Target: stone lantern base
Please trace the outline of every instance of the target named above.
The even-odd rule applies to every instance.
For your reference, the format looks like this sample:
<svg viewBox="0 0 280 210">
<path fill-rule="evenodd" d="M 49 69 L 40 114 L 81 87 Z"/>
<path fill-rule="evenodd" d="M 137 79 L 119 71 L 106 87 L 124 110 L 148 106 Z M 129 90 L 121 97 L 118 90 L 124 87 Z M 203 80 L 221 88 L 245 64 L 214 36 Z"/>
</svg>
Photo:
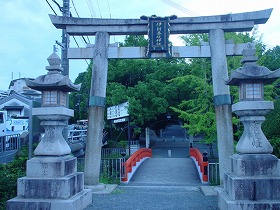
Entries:
<svg viewBox="0 0 280 210">
<path fill-rule="evenodd" d="M 224 188 L 218 191 L 218 205 L 221 210 L 237 210 L 235 209 L 244 210 L 269 210 L 280 209 L 280 161 L 274 155 L 268 154 L 236 154 L 231 157 L 231 173 L 225 174 L 224 177 Z"/>
<path fill-rule="evenodd" d="M 92 192 L 88 189 L 84 189 L 84 177 L 83 173 L 77 172 L 77 158 L 67 155 L 65 156 L 37 156 L 27 161 L 27 176 L 22 178 L 18 179 L 17 196 L 7 202 L 7 210 L 37 210 L 41 209 L 46 210 L 82 210 L 92 203 Z"/>
</svg>

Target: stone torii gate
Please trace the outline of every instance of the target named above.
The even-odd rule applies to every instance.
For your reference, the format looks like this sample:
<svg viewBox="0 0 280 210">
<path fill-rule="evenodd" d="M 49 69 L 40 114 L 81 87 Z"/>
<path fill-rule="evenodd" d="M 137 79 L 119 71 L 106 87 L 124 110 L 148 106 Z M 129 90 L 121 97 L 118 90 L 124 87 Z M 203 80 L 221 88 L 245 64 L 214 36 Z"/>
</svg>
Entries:
<svg viewBox="0 0 280 210">
<path fill-rule="evenodd" d="M 109 44 L 110 35 L 147 35 L 149 26 L 147 21 L 139 19 L 102 19 L 65 17 L 50 15 L 50 18 L 54 26 L 59 29 L 65 29 L 69 35 L 78 36 L 95 36 L 95 45 L 90 45 L 86 48 L 69 48 L 68 53 L 68 59 L 94 59 L 93 65 L 91 86 L 89 104 L 89 121 L 87 143 L 85 161 L 85 185 L 94 186 L 99 184 L 99 171 L 101 156 L 101 144 L 105 105 L 106 90 L 108 63 L 108 59 L 113 58 L 147 58 L 147 48 L 143 47 L 121 47 Z M 227 44 L 224 37 L 224 32 L 238 32 L 251 31 L 256 24 L 265 24 L 271 15 L 272 9 L 258 11 L 234 14 L 212 16 L 190 17 L 178 18 L 173 20 L 169 19 L 169 34 L 184 34 L 209 33 L 210 45 L 198 46 L 175 46 L 170 49 L 170 57 L 177 58 L 202 58 L 211 57 L 213 86 L 215 111 L 216 115 L 217 133 L 219 153 L 220 171 L 220 176 L 222 180 L 223 174 L 230 171 L 230 161 L 229 156 L 233 155 L 233 140 L 231 102 L 229 87 L 224 83 L 228 78 L 228 73 L 226 56 L 242 55 L 244 44 Z M 151 52 L 149 58 L 162 58 L 167 57 L 167 53 L 157 52 Z"/>
</svg>

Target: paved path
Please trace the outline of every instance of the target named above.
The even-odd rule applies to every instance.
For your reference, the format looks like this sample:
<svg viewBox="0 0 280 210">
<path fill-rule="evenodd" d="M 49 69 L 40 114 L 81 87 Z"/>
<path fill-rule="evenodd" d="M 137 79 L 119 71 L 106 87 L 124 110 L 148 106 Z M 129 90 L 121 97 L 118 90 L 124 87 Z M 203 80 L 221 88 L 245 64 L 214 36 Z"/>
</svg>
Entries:
<svg viewBox="0 0 280 210">
<path fill-rule="evenodd" d="M 170 210 L 217 210 L 217 196 L 213 196 L 213 192 L 209 194 L 212 196 L 205 196 L 200 187 L 206 188 L 200 182 L 198 174 L 194 163 L 189 157 L 189 142 L 184 139 L 186 138 L 172 138 L 176 135 L 173 127 L 167 130 L 163 139 L 158 139 L 153 145 L 153 158 L 147 160 L 142 163 L 132 178 L 129 184 L 124 185 L 120 185 L 110 194 L 93 194 L 93 203 L 85 210 Z M 171 150 L 171 158 L 168 158 L 168 150 Z"/>
<path fill-rule="evenodd" d="M 200 189 L 201 184 L 197 173 L 194 169 L 195 166 L 191 159 L 187 158 L 151 158 L 143 162 L 132 178 L 130 183 L 126 185 L 120 185 L 110 194 L 93 194 L 93 203 L 85 210 L 112 210 L 181 210 L 217 210 L 217 196 L 205 196 Z"/>
</svg>

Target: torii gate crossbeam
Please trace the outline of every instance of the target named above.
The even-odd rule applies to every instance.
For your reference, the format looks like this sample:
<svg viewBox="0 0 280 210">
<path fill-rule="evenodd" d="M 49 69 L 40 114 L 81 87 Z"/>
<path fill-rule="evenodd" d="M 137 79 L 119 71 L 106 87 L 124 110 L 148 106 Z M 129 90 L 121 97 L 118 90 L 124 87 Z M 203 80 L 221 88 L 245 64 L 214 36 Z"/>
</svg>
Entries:
<svg viewBox="0 0 280 210">
<path fill-rule="evenodd" d="M 272 9 L 268 9 L 259 11 L 243 13 L 211 16 L 191 17 L 178 18 L 170 22 L 170 34 L 184 34 L 207 33 L 211 30 L 219 28 L 226 32 L 237 32 L 250 31 L 254 25 L 267 23 L 266 22 L 271 15 Z M 54 26 L 59 29 L 66 29 L 67 33 L 74 36 L 89 35 L 95 35 L 99 31 L 105 31 L 112 35 L 146 35 L 148 32 L 148 25 L 147 21 L 136 19 L 108 19 L 86 18 L 60 17 L 62 16 L 49 15 Z"/>
<path fill-rule="evenodd" d="M 208 45 L 196 46 L 172 46 L 171 57 L 176 58 L 211 58 L 211 53 L 209 43 L 205 43 Z M 115 44 L 111 44 L 113 45 L 109 45 L 108 52 L 108 59 L 132 59 L 147 58 L 146 54 L 147 50 L 146 47 L 119 47 Z M 95 49 L 95 45 L 88 44 L 86 48 L 68 48 L 68 59 L 91 59 Z M 225 50 L 226 56 L 237 56 L 242 55 L 242 51 L 246 44 L 225 44 Z M 167 55 L 160 53 L 153 53 L 151 58 L 165 58 Z"/>
</svg>

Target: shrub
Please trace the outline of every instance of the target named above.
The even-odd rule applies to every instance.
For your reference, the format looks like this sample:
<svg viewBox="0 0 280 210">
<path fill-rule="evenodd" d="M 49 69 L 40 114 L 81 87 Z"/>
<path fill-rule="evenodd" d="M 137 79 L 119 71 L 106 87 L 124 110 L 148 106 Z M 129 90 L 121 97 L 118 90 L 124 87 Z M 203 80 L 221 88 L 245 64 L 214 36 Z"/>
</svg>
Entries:
<svg viewBox="0 0 280 210">
<path fill-rule="evenodd" d="M 280 158 L 280 138 L 276 137 L 275 137 L 271 139 L 270 142 L 273 147 L 273 154 L 279 158 Z"/>
<path fill-rule="evenodd" d="M 6 201 L 14 197 L 16 197 L 17 193 L 17 179 L 26 175 L 26 162 L 28 155 L 28 147 L 24 146 L 16 156 L 13 162 L 6 164 L 0 164 L 0 209 L 2 210 L 6 209 Z"/>
</svg>

